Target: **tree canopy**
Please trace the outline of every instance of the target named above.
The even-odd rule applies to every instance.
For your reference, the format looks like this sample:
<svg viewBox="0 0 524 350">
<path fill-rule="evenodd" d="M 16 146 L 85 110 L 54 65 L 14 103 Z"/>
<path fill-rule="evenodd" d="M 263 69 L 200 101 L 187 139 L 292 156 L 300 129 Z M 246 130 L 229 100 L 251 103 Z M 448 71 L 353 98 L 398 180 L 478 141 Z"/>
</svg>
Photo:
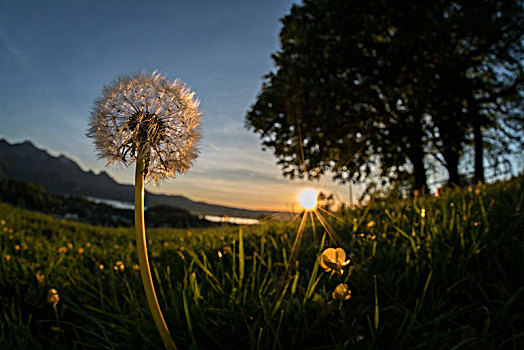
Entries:
<svg viewBox="0 0 524 350">
<path fill-rule="evenodd" d="M 281 48 L 272 56 L 277 70 L 266 75 L 262 90 L 246 116 L 246 125 L 261 136 L 263 146 L 273 152 L 282 168 L 284 175 L 315 178 L 329 171 L 340 181 L 359 181 L 372 180 L 382 185 L 409 181 L 414 188 L 424 190 L 427 186 L 427 171 L 433 160 L 441 162 L 448 170 L 450 181 L 458 184 L 460 180 L 458 169 L 461 156 L 470 145 L 480 156 L 483 165 L 484 144 L 500 145 L 508 141 L 522 149 L 522 75 L 523 7 L 521 1 L 460 1 L 432 0 L 423 2 L 374 0 L 305 0 L 302 4 L 293 6 L 290 13 L 282 19 L 283 27 L 280 34 Z"/>
</svg>

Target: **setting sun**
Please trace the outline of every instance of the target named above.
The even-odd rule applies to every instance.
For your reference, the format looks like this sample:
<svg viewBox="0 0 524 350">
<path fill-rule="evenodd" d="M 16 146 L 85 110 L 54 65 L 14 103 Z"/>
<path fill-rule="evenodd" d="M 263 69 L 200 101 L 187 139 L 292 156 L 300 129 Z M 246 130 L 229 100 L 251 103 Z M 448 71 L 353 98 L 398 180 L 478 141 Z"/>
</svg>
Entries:
<svg viewBox="0 0 524 350">
<path fill-rule="evenodd" d="M 318 191 L 317 191 L 310 189 L 304 189 L 299 195 L 299 201 L 303 208 L 307 210 L 312 210 L 316 208 L 317 203 Z"/>
</svg>

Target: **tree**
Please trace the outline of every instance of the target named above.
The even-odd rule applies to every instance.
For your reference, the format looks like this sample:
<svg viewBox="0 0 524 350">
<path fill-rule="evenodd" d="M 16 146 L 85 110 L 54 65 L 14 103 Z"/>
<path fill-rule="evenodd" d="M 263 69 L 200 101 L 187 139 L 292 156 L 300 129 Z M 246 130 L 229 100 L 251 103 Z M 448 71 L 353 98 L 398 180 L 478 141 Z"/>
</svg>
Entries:
<svg viewBox="0 0 524 350">
<path fill-rule="evenodd" d="M 413 187 L 420 190 L 427 188 L 426 165 L 427 157 L 432 154 L 447 167 L 451 183 L 460 183 L 458 167 L 462 152 L 475 123 L 487 128 L 491 126 L 487 121 L 500 118 L 501 114 L 491 119 L 481 112 L 485 106 L 479 89 L 489 90 L 496 97 L 498 90 L 507 91 L 508 84 L 503 88 L 488 74 L 472 74 L 483 69 L 487 60 L 494 60 L 490 70 L 505 57 L 503 46 L 495 39 L 510 26 L 501 27 L 496 18 L 504 18 L 504 23 L 515 23 L 522 18 L 522 7 L 511 1 L 485 1 L 481 13 L 485 16 L 491 14 L 495 17 L 488 30 L 474 22 L 476 2 L 435 0 L 422 3 L 410 1 L 360 0 L 305 0 L 302 5 L 294 5 L 290 14 L 281 19 L 284 25 L 280 34 L 281 48 L 273 57 L 277 70 L 267 75 L 261 92 L 246 117 L 246 125 L 261 135 L 263 145 L 273 151 L 285 175 L 317 177 L 331 170 L 340 181 L 380 179 L 382 185 L 404 179 L 406 174 L 411 174 Z M 514 41 L 522 36 L 519 26 L 515 26 L 506 44 L 506 51 L 517 51 Z M 520 16 L 506 15 L 510 9 L 517 9 Z M 521 60 L 515 66 L 522 70 Z M 515 100 L 515 88 L 510 95 Z"/>
<path fill-rule="evenodd" d="M 487 139 L 489 148 L 505 149 L 504 153 L 508 154 L 508 144 L 517 145 L 521 150 L 522 121 L 522 82 L 523 74 L 522 65 L 523 51 L 521 43 L 524 18 L 521 1 L 477 1 L 463 0 L 459 2 L 441 1 L 437 12 L 443 15 L 433 15 L 433 31 L 438 34 L 436 39 L 431 41 L 427 51 L 435 64 L 427 65 L 427 81 L 438 80 L 438 88 L 430 89 L 432 97 L 429 112 L 433 119 L 432 140 L 436 145 L 435 149 L 441 156 L 442 163 L 448 170 L 450 183 L 459 184 L 458 163 L 464 144 L 472 144 L 474 156 L 474 179 L 484 182 L 484 161 L 483 156 L 486 140 L 482 133 L 498 135 Z"/>
<path fill-rule="evenodd" d="M 402 65 L 377 57 L 378 49 L 387 50 L 395 32 L 381 16 L 379 7 L 367 1 L 318 1 L 306 1 L 304 6 L 294 6 L 290 15 L 283 19 L 284 27 L 280 35 L 282 50 L 273 56 L 279 71 L 267 75 L 262 91 L 247 117 L 247 125 L 261 134 L 264 146 L 272 148 L 285 175 L 317 177 L 330 170 L 342 181 L 351 179 L 358 181 L 369 179 L 372 174 L 377 174 L 385 181 L 390 181 L 410 167 L 414 168 L 416 188 L 426 188 L 426 177 L 423 159 L 422 124 L 410 112 L 396 105 L 397 99 L 411 84 L 406 77 L 409 71 Z M 402 89 L 390 88 L 390 82 L 397 80 Z M 381 86 L 387 81 L 388 96 Z M 399 132 L 407 126 L 412 132 Z M 399 53 L 390 52 L 392 57 Z"/>
</svg>

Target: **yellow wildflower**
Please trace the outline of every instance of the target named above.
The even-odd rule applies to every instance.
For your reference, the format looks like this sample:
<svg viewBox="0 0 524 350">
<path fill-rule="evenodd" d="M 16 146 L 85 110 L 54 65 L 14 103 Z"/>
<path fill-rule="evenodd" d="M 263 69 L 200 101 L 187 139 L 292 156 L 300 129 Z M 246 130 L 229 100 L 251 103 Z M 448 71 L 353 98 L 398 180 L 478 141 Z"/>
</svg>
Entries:
<svg viewBox="0 0 524 350">
<path fill-rule="evenodd" d="M 118 271 L 123 272 L 125 270 L 125 266 L 123 262 L 122 261 L 118 261 L 114 264 L 116 265 L 112 268 L 116 271 Z"/>
<path fill-rule="evenodd" d="M 85 246 L 87 247 L 85 248 L 90 248 L 91 247 L 91 243 L 89 242 L 87 242 Z"/>
<path fill-rule="evenodd" d="M 373 221 L 368 222 L 367 226 L 368 228 L 372 228 L 376 225 L 375 221 L 371 220 Z"/>
<path fill-rule="evenodd" d="M 8 262 L 11 260 L 11 256 L 7 254 L 5 255 L 4 256 L 4 257 L 7 263 Z"/>
<path fill-rule="evenodd" d="M 328 248 L 321 254 L 320 261 L 320 266 L 325 269 L 325 272 L 331 272 L 331 276 L 335 273 L 342 275 L 343 273 L 343 267 L 348 265 L 350 261 L 349 258 L 346 262 L 346 255 L 345 251 L 341 248 Z"/>
<path fill-rule="evenodd" d="M 38 283 L 42 284 L 45 278 L 45 276 L 41 271 L 37 271 L 35 276 Z"/>
<path fill-rule="evenodd" d="M 101 272 L 104 268 L 104 265 L 102 264 L 101 265 L 100 263 L 99 268 Z"/>
<path fill-rule="evenodd" d="M 133 266 L 133 270 L 138 271 L 140 270 L 140 268 L 138 264 L 134 264 Z"/>
<path fill-rule="evenodd" d="M 63 246 L 58 249 L 59 254 L 65 254 L 67 252 L 67 248 Z"/>
<path fill-rule="evenodd" d="M 60 299 L 60 298 L 56 289 L 50 289 L 47 294 L 47 298 L 46 300 L 48 304 L 52 304 L 54 308 L 57 305 Z"/>
<path fill-rule="evenodd" d="M 16 244 L 14 247 L 14 248 L 17 253 L 20 249 L 20 245 Z"/>
<path fill-rule="evenodd" d="M 332 294 L 333 298 L 340 301 L 341 302 L 348 300 L 351 298 L 351 290 L 349 290 L 348 284 L 342 283 L 337 286 Z"/>
<path fill-rule="evenodd" d="M 83 254 L 84 253 L 84 249 L 80 247 L 81 248 L 78 248 L 77 252 L 78 250 L 78 254 Z"/>
<path fill-rule="evenodd" d="M 73 248 L 73 244 L 69 242 L 68 244 L 67 242 L 67 246 L 70 250 L 71 249 Z"/>
<path fill-rule="evenodd" d="M 0 225 L 4 226 L 6 223 L 6 221 L 2 219 L 1 221 L 0 219 Z"/>
</svg>

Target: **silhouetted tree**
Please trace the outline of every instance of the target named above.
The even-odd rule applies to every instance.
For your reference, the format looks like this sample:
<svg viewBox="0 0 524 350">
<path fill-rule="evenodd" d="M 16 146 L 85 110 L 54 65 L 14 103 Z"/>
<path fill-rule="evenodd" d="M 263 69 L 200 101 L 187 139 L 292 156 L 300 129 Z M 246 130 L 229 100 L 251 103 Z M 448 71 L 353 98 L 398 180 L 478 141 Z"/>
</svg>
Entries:
<svg viewBox="0 0 524 350">
<path fill-rule="evenodd" d="M 436 149 L 448 171 L 450 183 L 460 184 L 458 165 L 464 143 L 472 144 L 474 153 L 474 176 L 476 180 L 484 181 L 484 144 L 488 141 L 490 149 L 504 149 L 507 154 L 510 142 L 522 149 L 522 84 L 523 72 L 522 67 L 523 51 L 522 46 L 524 18 L 522 1 L 481 1 L 464 0 L 460 1 L 438 1 L 438 11 L 425 11 L 431 15 L 433 27 L 425 30 L 435 33 L 434 40 L 428 40 L 427 52 L 433 63 L 425 65 L 426 81 L 431 83 L 435 81 L 434 88 L 430 88 L 431 98 L 428 105 L 428 113 L 432 116 L 433 126 L 430 130 Z M 485 140 L 484 133 L 492 136 Z"/>
<path fill-rule="evenodd" d="M 406 173 L 412 174 L 414 188 L 424 190 L 427 186 L 425 161 L 431 153 L 448 169 L 450 182 L 460 183 L 458 168 L 460 157 L 471 133 L 475 135 L 475 145 L 483 143 L 478 128 L 490 128 L 501 118 L 519 120 L 515 113 L 500 113 L 493 115 L 485 112 L 490 103 L 500 107 L 500 92 L 504 91 L 517 104 L 522 70 L 521 48 L 517 44 L 521 38 L 522 6 L 520 1 L 459 1 L 431 0 L 427 2 L 371 0 L 306 0 L 300 5 L 294 5 L 290 14 L 281 19 L 284 25 L 280 34 L 281 49 L 272 56 L 277 70 L 268 74 L 256 102 L 246 116 L 246 125 L 261 135 L 263 146 L 271 149 L 282 166 L 284 175 L 318 177 L 331 170 L 337 179 L 363 181 L 376 174 L 384 184 L 405 179 Z M 499 79 L 501 68 L 521 75 L 512 79 Z M 490 23 L 484 27 L 476 18 Z"/>
<path fill-rule="evenodd" d="M 415 188 L 426 188 L 423 143 L 424 132 L 420 117 L 397 103 L 402 94 L 412 89 L 411 73 L 407 67 L 410 61 L 389 58 L 406 56 L 400 47 L 390 45 L 396 30 L 387 18 L 383 18 L 381 11 L 385 4 L 377 7 L 375 3 L 366 1 L 306 1 L 303 6 L 293 6 L 291 14 L 283 18 L 284 25 L 280 37 L 282 49 L 273 56 L 278 71 L 267 75 L 262 91 L 247 117 L 247 125 L 261 134 L 264 146 L 271 148 L 277 157 L 285 175 L 316 177 L 331 169 L 341 181 L 352 179 L 358 181 L 366 180 L 373 174 L 379 175 L 385 182 L 393 180 L 402 172 L 412 171 L 415 175 Z"/>
</svg>

